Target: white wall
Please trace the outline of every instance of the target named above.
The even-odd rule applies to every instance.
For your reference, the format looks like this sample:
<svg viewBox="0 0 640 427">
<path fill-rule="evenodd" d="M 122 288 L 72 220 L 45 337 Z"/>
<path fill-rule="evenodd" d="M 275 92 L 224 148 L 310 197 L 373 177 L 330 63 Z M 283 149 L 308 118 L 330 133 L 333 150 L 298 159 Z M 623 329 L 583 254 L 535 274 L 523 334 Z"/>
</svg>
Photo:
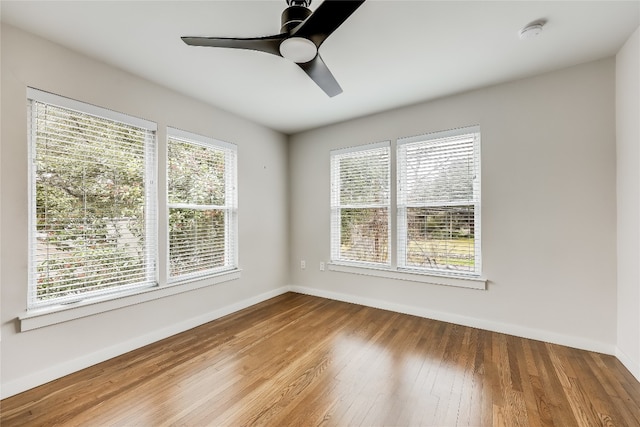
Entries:
<svg viewBox="0 0 640 427">
<path fill-rule="evenodd" d="M 6 396 L 160 338 L 283 291 L 282 284 L 289 283 L 297 290 L 609 353 L 617 351 L 631 366 L 640 367 L 640 238 L 638 118 L 638 96 L 625 95 L 638 90 L 638 30 L 615 60 L 608 59 L 318 129 L 291 137 L 288 146 L 283 135 L 181 95 L 11 27 L 2 26 L 0 185 L 0 244 L 2 396 Z M 17 317 L 26 310 L 27 257 L 27 186 L 26 85 L 158 122 L 161 152 L 166 124 L 236 143 L 239 148 L 240 260 L 243 277 L 234 281 L 27 332 L 18 332 Z M 329 150 L 479 123 L 482 129 L 483 235 L 484 275 L 490 280 L 487 291 L 479 291 L 318 270 L 318 263 L 329 259 Z M 620 290 L 616 295 L 616 129 L 618 133 L 618 252 L 621 256 L 617 268 Z M 299 268 L 301 258 L 308 262 L 305 271 Z"/>
<path fill-rule="evenodd" d="M 618 288 L 617 321 L 617 356 L 640 381 L 640 28 L 628 40 L 616 56 L 616 110 L 617 170 L 617 266 Z"/>
<path fill-rule="evenodd" d="M 610 58 L 563 70 L 321 128 L 292 136 L 289 149 L 291 240 L 291 283 L 296 290 L 539 339 L 612 354 L 616 348 L 616 242 L 614 78 L 614 60 Z M 465 289 L 319 270 L 319 262 L 328 260 L 330 255 L 329 222 L 330 203 L 329 150 L 470 125 L 480 124 L 482 135 L 482 208 L 483 270 L 489 281 L 487 291 Z M 305 270 L 300 269 L 301 258 L 308 262 Z"/>
<path fill-rule="evenodd" d="M 288 276 L 287 141 L 286 136 L 151 83 L 9 26 L 2 25 L 2 69 L 1 198 L 1 318 L 2 392 L 4 397 L 181 330 L 283 291 Z M 160 152 L 164 154 L 165 126 L 172 126 L 235 143 L 238 148 L 240 279 L 193 291 L 26 332 L 18 332 L 18 316 L 26 311 L 27 282 L 28 198 L 26 89 L 27 85 L 153 121 L 159 125 L 158 137 Z"/>
</svg>

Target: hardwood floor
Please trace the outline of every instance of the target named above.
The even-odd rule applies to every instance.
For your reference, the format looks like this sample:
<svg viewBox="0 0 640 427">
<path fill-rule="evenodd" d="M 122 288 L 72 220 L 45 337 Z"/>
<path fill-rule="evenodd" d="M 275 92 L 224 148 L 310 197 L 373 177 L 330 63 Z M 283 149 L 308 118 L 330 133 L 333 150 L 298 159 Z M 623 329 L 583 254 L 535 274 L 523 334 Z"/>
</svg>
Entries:
<svg viewBox="0 0 640 427">
<path fill-rule="evenodd" d="M 369 426 L 640 426 L 640 385 L 614 357 L 371 308 L 289 293 L 7 399 L 1 401 L 1 425 L 130 426 L 302 425 Z"/>
</svg>

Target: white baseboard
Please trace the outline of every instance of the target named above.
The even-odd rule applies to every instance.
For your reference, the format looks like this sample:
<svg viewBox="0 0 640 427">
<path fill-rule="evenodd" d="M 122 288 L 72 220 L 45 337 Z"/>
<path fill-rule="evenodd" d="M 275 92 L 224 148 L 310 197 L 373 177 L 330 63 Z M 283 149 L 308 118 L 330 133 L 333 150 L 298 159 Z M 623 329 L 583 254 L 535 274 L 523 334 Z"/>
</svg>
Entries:
<svg viewBox="0 0 640 427">
<path fill-rule="evenodd" d="M 309 295 L 382 309 L 472 327 L 523 337 L 616 356 L 634 376 L 640 380 L 640 366 L 636 366 L 624 353 L 614 346 L 605 343 L 524 327 L 422 308 L 313 288 L 291 285 L 278 288 L 218 309 L 208 313 L 148 334 L 46 369 L 1 385 L 0 396 L 3 399 L 128 352 L 238 311 L 285 293 L 289 291 Z"/>
<path fill-rule="evenodd" d="M 3 384 L 0 393 L 2 399 L 22 392 L 88 367 L 152 343 L 233 313 L 287 292 L 290 290 L 285 286 L 248 298 L 197 317 L 189 319 L 179 323 L 121 343 L 61 364 L 56 365 L 51 367 Z"/>
<path fill-rule="evenodd" d="M 430 319 L 442 321 L 525 338 L 532 339 L 605 354 L 615 355 L 616 350 L 614 345 L 578 337 L 555 333 L 554 332 L 515 325 L 444 312 L 436 311 L 418 307 L 399 304 L 347 294 L 300 286 L 290 285 L 289 290 L 293 292 L 351 303 L 407 314 Z"/>
<path fill-rule="evenodd" d="M 637 380 L 640 381 L 640 361 L 634 361 L 623 351 L 617 347 L 616 348 L 615 355 L 618 360 L 624 365 Z"/>
</svg>

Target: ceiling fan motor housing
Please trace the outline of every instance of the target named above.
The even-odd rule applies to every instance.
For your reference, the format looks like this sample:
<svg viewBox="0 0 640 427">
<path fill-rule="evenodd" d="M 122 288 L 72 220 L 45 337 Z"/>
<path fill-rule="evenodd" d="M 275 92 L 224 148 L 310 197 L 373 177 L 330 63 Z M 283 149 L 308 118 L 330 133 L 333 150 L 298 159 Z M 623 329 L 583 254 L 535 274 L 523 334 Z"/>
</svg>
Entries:
<svg viewBox="0 0 640 427">
<path fill-rule="evenodd" d="M 310 9 L 305 6 L 296 4 L 298 3 L 292 1 L 290 6 L 286 8 L 283 12 L 281 16 L 281 33 L 289 33 L 296 27 L 301 23 L 307 19 L 312 13 Z M 299 2 L 302 4 L 304 2 Z"/>
</svg>

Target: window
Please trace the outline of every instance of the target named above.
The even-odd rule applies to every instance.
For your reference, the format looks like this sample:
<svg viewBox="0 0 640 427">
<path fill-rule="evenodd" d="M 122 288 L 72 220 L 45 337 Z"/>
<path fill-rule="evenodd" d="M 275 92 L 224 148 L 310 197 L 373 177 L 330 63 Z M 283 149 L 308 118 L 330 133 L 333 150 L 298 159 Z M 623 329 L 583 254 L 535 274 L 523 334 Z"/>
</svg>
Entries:
<svg viewBox="0 0 640 427">
<path fill-rule="evenodd" d="M 374 265 L 389 266 L 390 262 L 390 146 L 389 142 L 351 149 L 331 151 L 331 240 L 332 262 L 363 263 Z"/>
<path fill-rule="evenodd" d="M 445 273 L 480 275 L 480 170 L 479 166 L 480 140 L 479 127 L 474 127 L 398 140 L 398 267 Z"/>
<path fill-rule="evenodd" d="M 157 160 L 156 131 L 155 123 L 35 89 L 27 88 L 29 161 L 29 256 L 27 298 L 27 312 L 20 316 L 20 329 L 25 331 L 241 278 L 237 260 L 237 226 L 236 145 L 167 127 L 167 161 L 160 165 Z M 167 178 L 167 198 L 162 200 L 167 217 L 166 225 L 158 227 L 157 171 Z"/>
<path fill-rule="evenodd" d="M 237 215 L 236 164 L 236 146 L 209 138 L 170 128 L 168 128 L 168 167 L 167 171 L 168 193 L 169 251 L 169 280 L 183 280 L 235 268 L 237 264 L 237 242 L 236 219 Z"/>
<path fill-rule="evenodd" d="M 89 297 L 156 285 L 156 246 L 155 185 L 154 176 L 156 124 L 90 105 L 29 88 L 28 98 L 30 159 L 30 230 L 31 234 L 28 303 L 30 308 L 78 301 Z"/>
<path fill-rule="evenodd" d="M 331 257 L 330 270 L 480 289 L 485 289 L 486 280 L 481 277 L 480 178 L 480 128 L 475 126 L 396 140 L 396 168 L 390 170 L 391 143 L 374 144 L 331 151 Z M 396 179 L 397 186 L 390 187 L 390 174 Z M 392 219 L 389 212 L 395 212 Z"/>
</svg>

